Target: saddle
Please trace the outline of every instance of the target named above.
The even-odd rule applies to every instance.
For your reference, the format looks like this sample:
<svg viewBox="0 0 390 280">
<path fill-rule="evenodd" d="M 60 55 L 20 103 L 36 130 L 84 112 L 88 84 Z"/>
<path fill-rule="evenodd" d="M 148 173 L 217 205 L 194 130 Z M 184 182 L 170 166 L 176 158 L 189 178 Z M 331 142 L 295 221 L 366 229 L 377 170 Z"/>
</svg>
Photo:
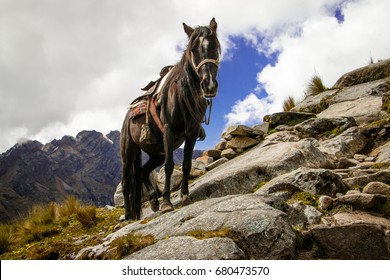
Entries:
<svg viewBox="0 0 390 280">
<path fill-rule="evenodd" d="M 156 96 L 159 94 L 158 90 L 161 83 L 169 72 L 173 69 L 174 66 L 170 65 L 163 67 L 160 72 L 160 78 L 154 81 L 150 81 L 145 87 L 141 88 L 142 91 L 147 91 L 142 95 L 141 95 L 134 100 L 131 104 L 132 105 L 137 103 L 140 101 L 149 99 L 151 97 Z"/>
<path fill-rule="evenodd" d="M 159 107 L 161 94 L 161 87 L 165 81 L 168 73 L 172 70 L 174 66 L 169 65 L 162 68 L 160 72 L 160 78 L 155 81 L 151 81 L 143 88 L 140 90 L 146 91 L 144 94 L 138 97 L 131 103 L 130 108 L 130 118 L 132 119 L 138 116 L 146 114 L 146 122 L 142 125 L 140 139 L 140 143 L 144 142 L 148 144 L 156 143 L 155 137 L 150 129 L 149 124 L 149 116 L 148 112 L 150 112 L 153 119 L 159 128 L 161 132 L 164 132 L 164 128 L 157 114 L 157 107 Z"/>
</svg>

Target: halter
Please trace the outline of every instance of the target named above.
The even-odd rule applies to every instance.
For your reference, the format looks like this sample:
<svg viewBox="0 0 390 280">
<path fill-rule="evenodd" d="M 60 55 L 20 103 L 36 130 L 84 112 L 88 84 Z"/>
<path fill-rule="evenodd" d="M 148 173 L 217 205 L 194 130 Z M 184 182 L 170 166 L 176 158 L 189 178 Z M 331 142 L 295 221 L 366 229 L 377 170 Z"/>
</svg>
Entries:
<svg viewBox="0 0 390 280">
<path fill-rule="evenodd" d="M 199 70 L 203 65 L 207 63 L 211 63 L 217 66 L 217 69 L 219 66 L 219 59 L 210 59 L 208 58 L 203 60 L 196 66 L 195 62 L 193 58 L 193 54 L 191 51 L 191 65 L 199 77 Z"/>
<path fill-rule="evenodd" d="M 219 68 L 219 54 L 217 59 L 213 59 L 209 58 L 203 59 L 197 66 L 194 59 L 194 55 L 192 51 L 190 53 L 190 64 L 193 69 L 198 76 L 199 78 L 200 76 L 199 71 L 202 66 L 208 63 L 212 63 L 213 64 L 218 68 Z M 211 113 L 213 101 L 213 97 L 209 96 L 205 96 L 206 100 L 208 97 L 209 101 L 208 99 L 209 114 L 208 117 L 206 117 L 207 113 L 206 114 L 203 121 L 207 126 L 210 122 Z M 207 27 L 211 32 L 212 35 L 213 33 L 213 31 L 208 27 Z"/>
</svg>

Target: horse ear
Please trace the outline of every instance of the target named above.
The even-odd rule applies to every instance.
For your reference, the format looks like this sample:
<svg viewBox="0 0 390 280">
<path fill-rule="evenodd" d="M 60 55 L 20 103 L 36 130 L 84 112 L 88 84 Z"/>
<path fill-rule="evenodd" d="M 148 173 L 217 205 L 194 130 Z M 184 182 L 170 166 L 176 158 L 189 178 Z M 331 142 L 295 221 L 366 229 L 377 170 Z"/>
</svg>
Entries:
<svg viewBox="0 0 390 280">
<path fill-rule="evenodd" d="M 215 33 L 216 33 L 217 29 L 217 21 L 216 23 L 215 18 L 212 18 L 211 22 L 210 20 L 210 24 L 209 26 L 211 30 Z"/>
<path fill-rule="evenodd" d="M 183 25 L 185 33 L 189 36 L 187 37 L 190 37 L 194 31 L 194 29 L 187 25 L 183 22 Z"/>
</svg>

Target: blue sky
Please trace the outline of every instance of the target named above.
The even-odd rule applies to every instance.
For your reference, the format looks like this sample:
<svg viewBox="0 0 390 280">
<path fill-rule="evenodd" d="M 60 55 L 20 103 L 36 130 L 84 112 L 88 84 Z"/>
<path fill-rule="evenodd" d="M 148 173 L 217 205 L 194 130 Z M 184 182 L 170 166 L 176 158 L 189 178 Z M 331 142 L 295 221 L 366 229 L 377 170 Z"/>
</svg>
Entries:
<svg viewBox="0 0 390 280">
<path fill-rule="evenodd" d="M 208 126 L 203 125 L 207 133 L 207 137 L 205 141 L 197 143 L 196 148 L 201 149 L 207 149 L 212 148 L 215 144 L 219 142 L 222 133 L 226 125 L 226 120 L 225 116 L 230 113 L 231 109 L 237 100 L 244 99 L 248 94 L 256 92 L 259 98 L 265 97 L 266 93 L 255 91 L 258 83 L 256 78 L 257 74 L 268 64 L 273 62 L 272 56 L 268 58 L 262 55 L 243 37 L 235 36 L 230 39 L 234 47 L 229 51 L 228 58 L 224 59 L 221 63 L 218 76 L 219 88 L 217 97 L 214 99 L 211 117 L 211 122 Z"/>
<path fill-rule="evenodd" d="M 66 135 L 76 136 L 81 130 L 96 130 L 106 134 L 113 130 L 120 130 L 129 103 L 141 93 L 140 89 L 151 80 L 155 80 L 162 66 L 173 64 L 179 60 L 186 45 L 187 37 L 183 30 L 182 21 L 191 26 L 207 25 L 214 16 L 218 24 L 218 33 L 223 52 L 219 76 L 219 92 L 214 102 L 210 125 L 206 127 L 207 137 L 205 142 L 198 142 L 197 149 L 213 148 L 225 127 L 237 123 L 251 125 L 261 122 L 264 115 L 281 110 L 283 101 L 290 95 L 299 100 L 303 95 L 307 83 L 314 74 L 318 74 L 329 88 L 345 72 L 368 64 L 371 58 L 375 61 L 390 58 L 390 39 L 388 35 L 390 0 L 272 0 L 136 0 L 132 1 L 112 0 L 87 0 L 79 1 L 57 0 L 0 0 L 0 98 L 2 106 L 0 113 L 0 154 L 16 144 L 31 139 L 46 143 Z"/>
</svg>

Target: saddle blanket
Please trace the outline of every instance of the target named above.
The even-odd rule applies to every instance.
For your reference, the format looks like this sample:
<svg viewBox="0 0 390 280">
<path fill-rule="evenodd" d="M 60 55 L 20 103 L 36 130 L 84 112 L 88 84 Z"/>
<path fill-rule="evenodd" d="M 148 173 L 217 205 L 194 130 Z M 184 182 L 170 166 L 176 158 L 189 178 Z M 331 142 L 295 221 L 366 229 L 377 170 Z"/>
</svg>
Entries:
<svg viewBox="0 0 390 280">
<path fill-rule="evenodd" d="M 132 119 L 138 116 L 143 115 L 146 113 L 147 109 L 147 100 L 142 100 L 134 104 L 131 104 L 130 107 L 130 118 Z"/>
</svg>

